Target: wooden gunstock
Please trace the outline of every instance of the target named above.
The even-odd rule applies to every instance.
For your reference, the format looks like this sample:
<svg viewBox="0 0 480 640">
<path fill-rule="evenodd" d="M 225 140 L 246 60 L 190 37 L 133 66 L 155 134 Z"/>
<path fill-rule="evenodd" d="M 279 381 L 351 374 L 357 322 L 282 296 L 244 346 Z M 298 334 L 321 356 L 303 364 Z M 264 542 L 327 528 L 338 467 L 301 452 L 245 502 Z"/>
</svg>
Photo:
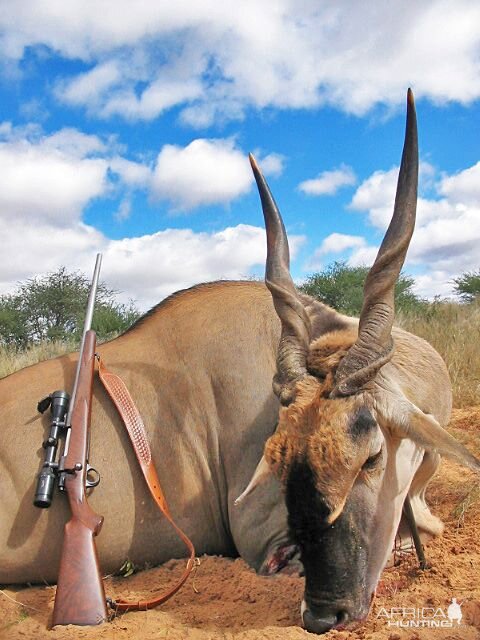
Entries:
<svg viewBox="0 0 480 640">
<path fill-rule="evenodd" d="M 95 532 L 75 516 L 65 525 L 64 538 L 53 616 L 53 626 L 70 624 L 81 625 L 96 625 L 102 623 L 108 618 L 104 588 L 99 566 L 98 558 L 94 540 Z"/>
<path fill-rule="evenodd" d="M 69 444 L 64 463 L 65 475 L 65 487 L 73 517 L 65 524 L 64 539 L 53 614 L 53 626 L 60 624 L 95 625 L 107 620 L 106 599 L 94 539 L 101 529 L 103 518 L 92 510 L 86 501 L 86 484 L 88 461 L 90 422 L 95 356 L 96 337 L 94 331 L 90 330 L 85 333 L 84 347 L 74 406 L 72 412 Z"/>
</svg>

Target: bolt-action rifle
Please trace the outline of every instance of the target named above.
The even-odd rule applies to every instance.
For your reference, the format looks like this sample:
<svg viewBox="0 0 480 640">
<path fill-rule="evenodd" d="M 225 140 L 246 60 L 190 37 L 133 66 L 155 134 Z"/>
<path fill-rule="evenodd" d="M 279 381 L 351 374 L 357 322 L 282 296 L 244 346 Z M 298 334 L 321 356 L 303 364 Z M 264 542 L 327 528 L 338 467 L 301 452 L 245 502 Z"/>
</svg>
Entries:
<svg viewBox="0 0 480 640">
<path fill-rule="evenodd" d="M 94 538 L 99 534 L 104 518 L 91 510 L 86 498 L 86 489 L 96 486 L 100 479 L 98 473 L 89 464 L 90 425 L 96 342 L 96 335 L 91 326 L 102 255 L 98 253 L 88 301 L 85 322 L 74 384 L 71 396 L 63 390 L 54 392 L 38 403 L 38 410 L 43 413 L 50 405 L 52 419 L 49 436 L 43 445 L 45 449 L 45 460 L 39 474 L 33 505 L 44 509 L 50 506 L 55 485 L 68 496 L 72 516 L 65 526 L 63 543 L 53 616 L 53 625 L 65 624 L 88 625 L 99 624 L 107 619 L 106 600 Z M 56 457 L 60 438 L 64 438 L 64 448 L 57 464 Z"/>
</svg>

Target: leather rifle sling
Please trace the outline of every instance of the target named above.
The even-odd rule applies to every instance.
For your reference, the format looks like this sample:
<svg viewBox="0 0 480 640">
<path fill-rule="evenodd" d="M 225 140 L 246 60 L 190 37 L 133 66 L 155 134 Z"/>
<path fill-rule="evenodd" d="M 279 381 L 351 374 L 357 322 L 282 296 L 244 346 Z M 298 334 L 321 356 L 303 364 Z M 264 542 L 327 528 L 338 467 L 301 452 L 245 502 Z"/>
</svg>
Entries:
<svg viewBox="0 0 480 640">
<path fill-rule="evenodd" d="M 186 534 L 178 527 L 172 518 L 169 508 L 162 490 L 152 458 L 146 432 L 142 418 L 122 379 L 108 370 L 99 356 L 97 355 L 99 363 L 99 376 L 106 390 L 116 407 L 126 428 L 150 492 L 158 507 L 187 547 L 189 555 L 185 569 L 178 581 L 170 590 L 150 600 L 131 602 L 121 599 L 115 601 L 109 600 L 109 604 L 115 611 L 120 612 L 131 610 L 146 610 L 157 606 L 165 602 L 178 591 L 187 579 L 195 565 L 195 550 L 193 544 Z"/>
</svg>

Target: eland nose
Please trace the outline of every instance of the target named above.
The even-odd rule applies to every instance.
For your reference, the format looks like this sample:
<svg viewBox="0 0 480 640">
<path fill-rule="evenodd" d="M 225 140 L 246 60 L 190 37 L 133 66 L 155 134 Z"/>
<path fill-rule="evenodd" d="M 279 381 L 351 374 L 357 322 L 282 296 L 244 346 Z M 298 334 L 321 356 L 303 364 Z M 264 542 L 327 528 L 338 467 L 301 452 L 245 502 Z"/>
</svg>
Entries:
<svg viewBox="0 0 480 640">
<path fill-rule="evenodd" d="M 322 634 L 337 626 L 347 624 L 351 619 L 348 611 L 332 604 L 318 605 L 309 605 L 303 600 L 301 608 L 303 623 L 306 630 L 312 633 Z"/>
</svg>

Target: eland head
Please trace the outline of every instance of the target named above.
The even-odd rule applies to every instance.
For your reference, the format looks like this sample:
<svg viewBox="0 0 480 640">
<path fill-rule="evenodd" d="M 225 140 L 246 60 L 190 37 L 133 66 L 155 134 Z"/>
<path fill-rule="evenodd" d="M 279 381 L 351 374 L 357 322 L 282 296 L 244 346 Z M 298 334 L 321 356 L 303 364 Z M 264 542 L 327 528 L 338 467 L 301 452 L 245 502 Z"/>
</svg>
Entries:
<svg viewBox="0 0 480 640">
<path fill-rule="evenodd" d="M 343 328 L 332 330 L 309 310 L 305 298 L 297 292 L 290 274 L 288 240 L 278 208 L 253 157 L 251 162 L 261 197 L 267 236 L 266 282 L 282 327 L 273 387 L 281 405 L 277 429 L 266 443 L 263 456 L 247 488 L 238 500 L 243 500 L 263 478 L 273 473 L 284 489 L 290 534 L 300 550 L 306 581 L 302 610 L 303 622 L 308 630 L 320 633 L 367 616 L 380 574 L 388 559 L 402 513 L 402 507 L 414 477 L 428 457 L 450 456 L 473 468 L 480 469 L 480 462 L 444 430 L 431 407 L 450 395 L 447 372 L 441 371 L 445 384 L 435 386 L 435 358 L 440 359 L 430 346 L 405 332 L 393 329 L 395 284 L 403 264 L 415 224 L 418 172 L 418 151 L 416 117 L 412 91 L 408 92 L 405 142 L 399 175 L 393 216 L 374 263 L 365 281 L 363 306 L 359 322 L 341 316 L 345 321 Z"/>
</svg>

